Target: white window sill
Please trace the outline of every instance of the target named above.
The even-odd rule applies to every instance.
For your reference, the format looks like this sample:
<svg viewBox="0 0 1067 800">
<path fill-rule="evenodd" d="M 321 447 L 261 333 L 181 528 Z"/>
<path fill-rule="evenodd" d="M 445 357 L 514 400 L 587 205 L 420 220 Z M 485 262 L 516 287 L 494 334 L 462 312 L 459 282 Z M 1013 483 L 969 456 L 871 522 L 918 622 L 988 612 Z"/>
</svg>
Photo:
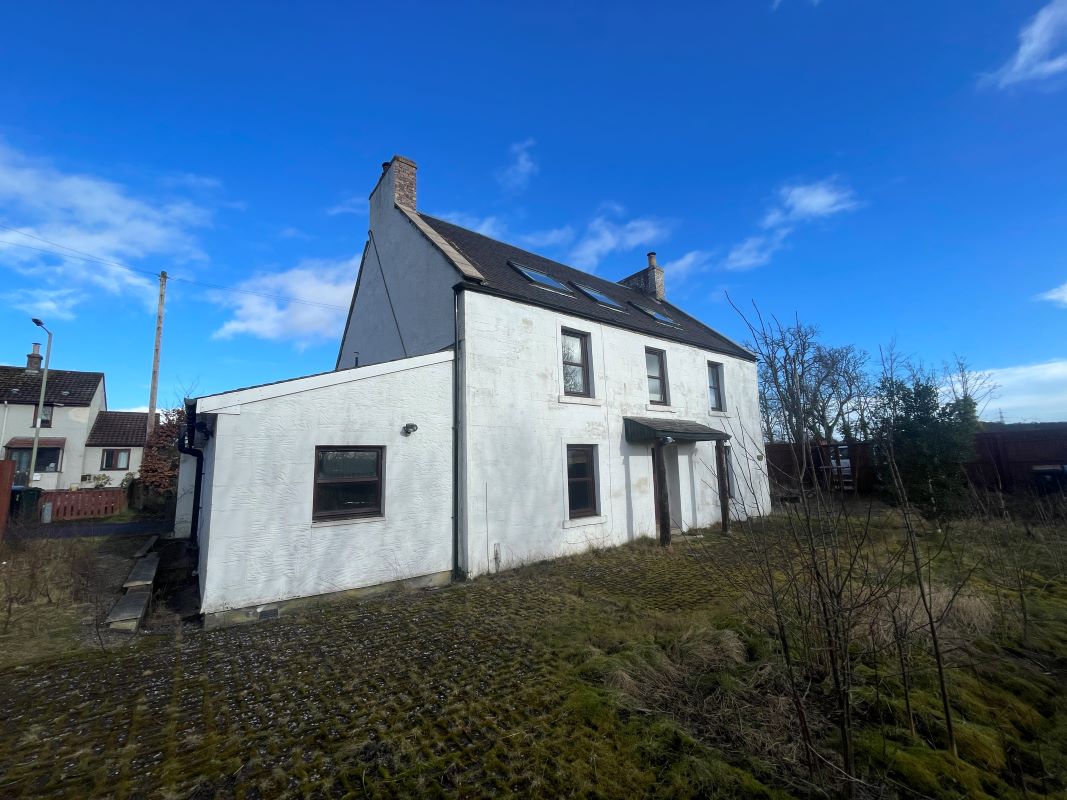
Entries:
<svg viewBox="0 0 1067 800">
<path fill-rule="evenodd" d="M 374 522 L 380 522 L 385 520 L 384 514 L 379 516 L 368 516 L 354 517 L 342 519 L 318 520 L 312 522 L 312 528 L 329 527 L 354 524 L 360 524 Z"/>
<path fill-rule="evenodd" d="M 709 410 L 709 415 L 713 417 L 722 418 L 729 417 L 730 415 L 728 411 L 722 410 Z"/>
<path fill-rule="evenodd" d="M 562 526 L 564 529 L 607 523 L 607 516 L 590 516 L 564 520 Z"/>
<path fill-rule="evenodd" d="M 559 395 L 558 400 L 561 403 L 578 404 L 592 406 L 604 406 L 604 400 L 600 398 L 594 398 L 577 396 Z"/>
<path fill-rule="evenodd" d="M 646 405 L 646 409 L 650 411 L 654 411 L 666 413 L 678 413 L 678 408 L 669 405 L 653 404 L 650 403 Z"/>
</svg>

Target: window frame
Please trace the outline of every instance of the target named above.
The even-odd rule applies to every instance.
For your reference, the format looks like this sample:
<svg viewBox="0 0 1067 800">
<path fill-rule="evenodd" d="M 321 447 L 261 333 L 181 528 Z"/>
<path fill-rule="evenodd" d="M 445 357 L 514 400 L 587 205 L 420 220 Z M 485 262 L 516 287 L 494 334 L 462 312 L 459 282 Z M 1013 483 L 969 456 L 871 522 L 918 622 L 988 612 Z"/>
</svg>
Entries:
<svg viewBox="0 0 1067 800">
<path fill-rule="evenodd" d="M 385 446 L 356 445 L 316 445 L 312 468 L 312 522 L 322 522 L 349 519 L 384 517 L 385 481 L 385 468 L 386 450 Z M 320 485 L 368 483 L 376 483 L 376 507 L 358 511 L 317 511 L 316 506 L 316 489 Z M 353 478 L 320 480 L 318 474 L 319 454 L 323 451 L 367 452 L 371 451 L 377 454 L 377 472 L 375 478 Z"/>
<path fill-rule="evenodd" d="M 724 365 L 720 362 L 708 360 L 708 375 L 709 405 L 711 411 L 721 412 L 725 412 L 727 407 L 725 402 L 724 379 Z M 712 401 L 712 388 L 711 378 L 713 372 L 715 375 L 715 384 L 714 388 L 718 397 L 718 404 Z"/>
<path fill-rule="evenodd" d="M 660 379 L 663 387 L 662 396 L 663 400 L 656 400 L 652 399 L 651 388 L 649 383 L 648 388 L 649 405 L 670 406 L 670 396 L 666 356 L 666 351 L 659 348 L 645 347 L 645 362 L 646 384 L 653 378 Z M 648 373 L 647 360 L 647 355 L 653 355 L 657 356 L 660 368 L 660 375 L 652 375 Z"/>
<path fill-rule="evenodd" d="M 594 444 L 566 444 L 564 470 L 567 490 L 566 503 L 568 520 L 573 520 L 599 516 L 600 511 L 599 504 L 598 479 L 599 475 L 598 462 L 598 447 Z M 569 471 L 570 457 L 572 450 L 588 452 L 589 476 L 582 478 L 571 478 Z M 571 502 L 571 487 L 573 483 L 588 483 L 591 502 L 589 507 L 574 509 Z"/>
<path fill-rule="evenodd" d="M 100 471 L 130 471 L 131 453 L 131 448 L 102 448 L 101 453 L 101 462 Z M 107 466 L 107 455 L 111 453 L 117 454 L 122 453 L 126 453 L 126 467 L 112 466 Z"/>
<path fill-rule="evenodd" d="M 37 453 L 37 462 L 35 466 L 35 473 L 48 474 L 58 474 L 63 472 L 64 448 L 60 447 L 39 447 Z M 19 461 L 13 457 L 17 453 L 26 453 L 26 468 L 28 471 L 29 465 L 29 461 L 32 455 L 32 447 L 15 447 L 13 448 L 5 448 L 5 459 L 10 460 Z M 47 452 L 57 451 L 58 455 L 56 462 L 56 470 L 41 469 L 41 463 L 42 455 Z"/>
<path fill-rule="evenodd" d="M 47 403 L 42 406 L 43 414 L 40 421 L 40 428 L 52 428 L 55 405 Z M 33 423 L 31 427 L 38 428 L 38 407 L 35 403 L 33 407 Z"/>
<path fill-rule="evenodd" d="M 572 397 L 583 397 L 590 398 L 594 397 L 594 393 L 591 358 L 591 334 L 585 332 L 563 327 L 561 331 L 561 359 L 564 395 Z M 582 363 L 567 361 L 563 350 L 563 338 L 569 336 L 578 338 L 581 346 Z M 577 366 L 582 367 L 584 391 L 578 392 L 568 390 L 566 382 L 566 366 Z"/>
</svg>

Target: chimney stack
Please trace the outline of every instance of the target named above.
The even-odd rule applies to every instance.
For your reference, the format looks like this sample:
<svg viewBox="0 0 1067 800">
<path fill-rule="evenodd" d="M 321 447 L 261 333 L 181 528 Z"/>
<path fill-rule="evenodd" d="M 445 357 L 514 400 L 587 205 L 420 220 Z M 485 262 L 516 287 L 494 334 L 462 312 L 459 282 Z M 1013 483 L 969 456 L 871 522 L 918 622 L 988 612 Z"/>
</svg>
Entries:
<svg viewBox="0 0 1067 800">
<path fill-rule="evenodd" d="M 647 256 L 648 262 L 647 267 L 636 273 L 619 281 L 621 285 L 634 289 L 659 301 L 665 300 L 664 272 L 657 262 L 655 252 L 649 252 Z"/>
<path fill-rule="evenodd" d="M 27 355 L 27 360 L 26 371 L 31 372 L 40 371 L 43 359 L 40 353 L 40 343 L 32 343 L 32 352 Z"/>
<path fill-rule="evenodd" d="M 385 167 L 385 171 L 393 170 L 394 196 L 395 203 L 411 210 L 417 210 L 417 187 L 416 174 L 417 166 L 415 162 L 405 157 L 399 155 L 395 155 Z"/>
</svg>

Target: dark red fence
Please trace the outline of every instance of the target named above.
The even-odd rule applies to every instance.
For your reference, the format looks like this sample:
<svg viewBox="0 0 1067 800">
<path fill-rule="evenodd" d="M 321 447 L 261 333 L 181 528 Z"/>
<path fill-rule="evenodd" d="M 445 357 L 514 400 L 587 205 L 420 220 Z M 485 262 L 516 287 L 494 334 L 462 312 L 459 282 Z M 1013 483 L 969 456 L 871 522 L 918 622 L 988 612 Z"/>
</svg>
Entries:
<svg viewBox="0 0 1067 800">
<path fill-rule="evenodd" d="M 116 488 L 114 489 L 93 489 L 46 491 L 42 493 L 38 507 L 42 514 L 46 503 L 52 503 L 51 520 L 56 521 L 96 518 L 112 516 L 127 509 L 127 493 L 125 489 Z"/>
</svg>

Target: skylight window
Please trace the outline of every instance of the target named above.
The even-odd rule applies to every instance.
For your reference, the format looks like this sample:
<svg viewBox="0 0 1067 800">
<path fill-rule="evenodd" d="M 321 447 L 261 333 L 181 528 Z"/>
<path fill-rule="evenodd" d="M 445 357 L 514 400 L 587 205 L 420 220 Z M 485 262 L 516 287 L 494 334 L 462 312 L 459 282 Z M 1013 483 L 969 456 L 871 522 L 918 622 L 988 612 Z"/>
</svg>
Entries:
<svg viewBox="0 0 1067 800">
<path fill-rule="evenodd" d="M 584 294 L 596 302 L 600 304 L 616 310 L 623 311 L 622 306 L 617 302 L 603 293 L 584 285 L 577 283 L 573 284 Z"/>
<path fill-rule="evenodd" d="M 570 295 L 574 294 L 566 285 L 544 273 L 514 262 L 508 261 L 509 264 L 533 283 L 542 288 Z"/>
<path fill-rule="evenodd" d="M 678 327 L 678 323 L 664 313 L 633 303 L 635 307 L 652 318 L 661 323 Z"/>
</svg>

